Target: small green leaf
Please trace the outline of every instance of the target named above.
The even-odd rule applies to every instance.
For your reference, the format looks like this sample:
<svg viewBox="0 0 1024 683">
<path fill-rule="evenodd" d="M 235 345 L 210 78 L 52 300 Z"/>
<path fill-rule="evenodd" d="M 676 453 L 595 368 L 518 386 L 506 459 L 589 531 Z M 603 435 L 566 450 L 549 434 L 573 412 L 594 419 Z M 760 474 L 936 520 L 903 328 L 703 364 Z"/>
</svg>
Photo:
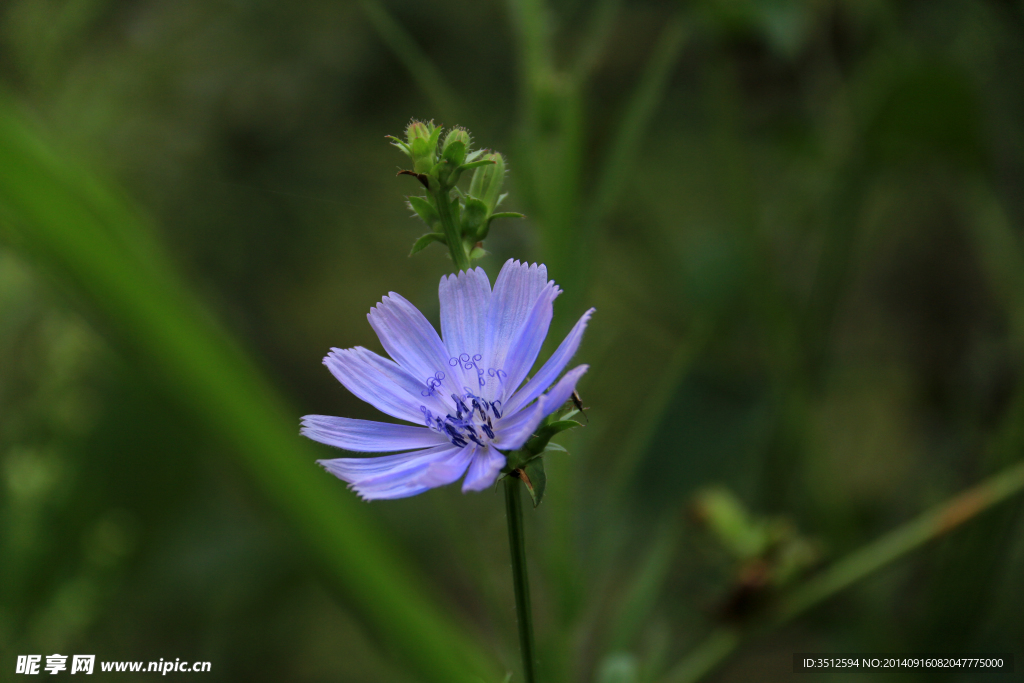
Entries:
<svg viewBox="0 0 1024 683">
<path fill-rule="evenodd" d="M 479 199 L 472 197 L 467 197 L 463 209 L 462 222 L 462 234 L 471 237 L 476 237 L 479 233 L 487 217 L 488 209 L 487 205 Z"/>
<path fill-rule="evenodd" d="M 425 138 L 414 138 L 410 146 L 413 156 L 418 158 L 421 157 L 426 157 L 430 155 L 432 150 L 429 139 Z M 436 141 L 433 148 L 436 149 Z"/>
<path fill-rule="evenodd" d="M 457 169 L 457 171 L 462 172 L 472 169 L 476 168 L 495 164 L 494 160 L 488 159 L 484 159 L 460 165 Z"/>
<path fill-rule="evenodd" d="M 472 162 L 476 160 L 481 154 L 483 154 L 485 150 L 481 149 L 475 151 L 468 154 L 465 160 L 466 163 Z"/>
<path fill-rule="evenodd" d="M 500 212 L 492 215 L 490 219 L 503 218 L 526 218 L 523 214 L 515 212 Z"/>
<path fill-rule="evenodd" d="M 560 432 L 583 425 L 573 420 L 559 420 L 543 426 L 528 440 L 524 447 L 525 450 L 534 455 L 540 454 L 545 448 L 552 437 Z"/>
<path fill-rule="evenodd" d="M 526 463 L 525 467 L 516 470 L 516 474 L 524 483 L 533 501 L 534 507 L 538 506 L 542 500 L 546 487 L 546 477 L 542 458 L 535 458 Z"/>
<path fill-rule="evenodd" d="M 405 153 L 411 157 L 412 153 L 410 147 L 404 142 L 397 137 L 388 135 L 386 139 L 390 140 L 392 145 L 396 146 L 400 149 Z"/>
<path fill-rule="evenodd" d="M 474 246 L 469 255 L 470 260 L 475 260 L 486 256 L 489 252 L 478 246 Z"/>
<path fill-rule="evenodd" d="M 426 233 L 416 240 L 409 255 L 411 256 L 417 253 L 433 242 L 439 242 L 443 244 L 447 243 L 444 234 L 432 232 L 430 233 Z"/>
<path fill-rule="evenodd" d="M 436 150 L 443 129 L 440 127 L 436 127 L 432 132 L 429 141 L 432 149 Z"/>
<path fill-rule="evenodd" d="M 431 202 L 426 197 L 410 196 L 408 199 L 409 204 L 413 211 L 425 222 L 427 226 L 433 229 L 440 221 L 440 217 L 437 211 Z"/>
<path fill-rule="evenodd" d="M 462 142 L 457 140 L 447 143 L 443 151 L 443 158 L 455 167 L 458 167 L 463 164 L 466 158 L 466 145 Z"/>
</svg>

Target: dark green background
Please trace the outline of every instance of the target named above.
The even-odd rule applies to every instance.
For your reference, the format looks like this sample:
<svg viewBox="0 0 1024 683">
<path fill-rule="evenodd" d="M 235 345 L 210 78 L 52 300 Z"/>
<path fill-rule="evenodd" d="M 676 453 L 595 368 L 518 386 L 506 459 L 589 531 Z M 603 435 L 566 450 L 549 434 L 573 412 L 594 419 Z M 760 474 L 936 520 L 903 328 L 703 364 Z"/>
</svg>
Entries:
<svg viewBox="0 0 1024 683">
<path fill-rule="evenodd" d="M 167 267 L 206 322 L 233 338 L 242 373 L 266 376 L 295 422 L 305 413 L 378 417 L 341 387 L 319 362 L 330 346 L 381 349 L 363 316 L 387 291 L 399 291 L 437 322 L 436 285 L 451 263 L 440 246 L 405 257 L 422 227 L 402 202 L 416 181 L 394 175 L 405 159 L 384 141 L 414 117 L 468 126 L 478 145 L 503 151 L 509 163 L 507 207 L 529 218 L 495 223 L 482 265 L 493 278 L 507 257 L 543 261 L 563 288 L 551 337 L 560 336 L 589 305 L 598 308 L 577 359 L 592 366 L 580 387 L 590 424 L 562 441 L 572 455 L 548 459 L 548 497 L 526 520 L 544 681 L 656 681 L 722 619 L 737 569 L 687 513 L 692 494 L 709 483 L 728 486 L 757 514 L 786 515 L 819 546 L 827 564 L 1021 457 L 1024 327 L 1024 4 L 1007 0 L 707 0 L 703 2 L 433 2 L 8 0 L 0 6 L 1 108 L 81 174 L 84 197 L 93 178 L 146 219 L 126 220 L 124 238 Z M 18 202 L 49 202 L 50 186 L 30 179 L 0 198 L 0 680 L 13 676 L 15 654 L 95 653 L 100 660 L 192 659 L 213 662 L 203 681 L 413 681 L 424 675 L 374 614 L 315 544 L 324 517 L 298 524 L 246 445 L 254 437 L 161 363 L 160 324 L 177 330 L 172 304 L 141 296 L 147 331 L 110 294 L 136 286 L 130 278 L 110 284 L 73 265 L 95 242 L 45 241 Z M 789 626 L 744 646 L 713 680 L 790 681 L 793 652 L 1024 652 L 1024 521 L 1013 501 L 868 578 Z M 500 671 L 519 669 L 503 511 L 498 491 L 464 496 L 453 486 L 406 500 L 353 507 L 450 622 Z M 293 455 L 267 447 L 300 470 L 337 452 L 297 444 Z M 975 675 L 930 673 L 875 676 L 872 680 L 975 680 Z M 50 221 L 55 235 L 87 234 L 70 218 Z M 0 151 L 0 177 L 23 176 Z M 331 480 L 329 496 L 353 498 L 342 482 Z M 428 656 L 445 657 L 446 631 Z"/>
</svg>

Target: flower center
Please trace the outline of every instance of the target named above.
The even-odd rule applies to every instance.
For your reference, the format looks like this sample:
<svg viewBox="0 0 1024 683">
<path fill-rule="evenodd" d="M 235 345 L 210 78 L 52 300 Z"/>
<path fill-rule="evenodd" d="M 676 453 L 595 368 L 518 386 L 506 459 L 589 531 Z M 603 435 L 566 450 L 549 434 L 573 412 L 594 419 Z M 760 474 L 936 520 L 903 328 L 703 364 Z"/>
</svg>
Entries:
<svg viewBox="0 0 1024 683">
<path fill-rule="evenodd" d="M 455 415 L 449 414 L 443 418 L 435 414 L 423 405 L 420 410 L 424 413 L 426 426 L 448 438 L 454 446 L 462 448 L 472 442 L 484 447 L 495 438 L 493 420 L 499 419 L 502 414 L 501 400 L 489 401 L 468 391 L 461 396 L 453 393 L 451 397 L 456 407 Z"/>
</svg>

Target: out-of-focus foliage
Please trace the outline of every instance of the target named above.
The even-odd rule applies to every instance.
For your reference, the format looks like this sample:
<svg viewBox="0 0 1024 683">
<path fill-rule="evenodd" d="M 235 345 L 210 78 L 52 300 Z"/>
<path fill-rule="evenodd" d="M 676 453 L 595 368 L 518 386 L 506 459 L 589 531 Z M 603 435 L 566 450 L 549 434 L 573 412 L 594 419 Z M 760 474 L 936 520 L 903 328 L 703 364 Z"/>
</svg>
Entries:
<svg viewBox="0 0 1024 683">
<path fill-rule="evenodd" d="M 1020 456 L 1024 322 L 1024 82 L 1024 8 L 1002 1 L 703 0 L 684 4 L 636 2 L 476 3 L 203 1 L 11 0 L 0 6 L 0 79 L 55 147 L 116 181 L 154 220 L 158 247 L 299 415 L 316 413 L 378 418 L 337 384 L 318 361 L 330 346 L 379 346 L 363 316 L 384 293 L 395 290 L 437 318 L 437 280 L 450 266 L 440 247 L 405 258 L 422 227 L 403 203 L 417 181 L 393 176 L 399 163 L 384 139 L 414 117 L 472 129 L 476 144 L 500 149 L 508 162 L 506 207 L 529 218 L 492 225 L 483 265 L 492 275 L 509 256 L 545 261 L 563 289 L 555 325 L 565 327 L 591 304 L 599 309 L 579 356 L 593 368 L 580 388 L 589 421 L 547 458 L 545 502 L 525 512 L 542 672 L 552 681 L 656 681 L 714 626 L 741 620 L 737 558 L 690 519 L 692 496 L 711 484 L 731 490 L 754 520 L 785 517 L 824 561 L 841 556 Z M 207 427 L 123 343 L 134 336 L 56 266 L 0 241 L 0 667 L 12 667 L 15 653 L 96 653 L 99 659 L 193 659 L 214 663 L 204 680 L 400 680 L 409 676 L 333 579 L 312 560 L 316 553 Z M 722 680 L 789 680 L 792 651 L 1011 651 L 1024 640 L 1024 533 L 1018 504 L 1010 503 L 861 583 L 794 624 L 745 649 L 720 674 Z M 365 510 L 429 581 L 429 591 L 502 667 L 518 666 L 500 494 L 462 495 L 453 487 Z M 0 205 L 0 239 L 10 213 Z"/>
</svg>

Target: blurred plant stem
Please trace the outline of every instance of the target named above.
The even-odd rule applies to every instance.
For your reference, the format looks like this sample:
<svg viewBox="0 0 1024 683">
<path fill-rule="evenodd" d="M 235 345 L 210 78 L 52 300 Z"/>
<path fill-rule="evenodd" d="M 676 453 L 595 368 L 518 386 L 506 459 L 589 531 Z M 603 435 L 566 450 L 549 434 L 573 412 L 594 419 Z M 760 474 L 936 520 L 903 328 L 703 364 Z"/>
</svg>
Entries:
<svg viewBox="0 0 1024 683">
<path fill-rule="evenodd" d="M 390 49 L 410 74 L 417 85 L 427 96 L 440 113 L 450 116 L 456 116 L 459 109 L 458 100 L 439 70 L 423 51 L 412 36 L 392 17 L 378 0 L 360 0 L 360 7 L 380 38 Z"/>
<path fill-rule="evenodd" d="M 662 683 L 694 683 L 719 666 L 747 639 L 773 631 L 846 588 L 931 541 L 951 531 L 971 519 L 1024 490 L 1024 460 L 993 476 L 852 553 L 781 598 L 772 612 L 748 627 L 722 627 L 716 630 L 681 661 L 662 679 Z"/>
<path fill-rule="evenodd" d="M 603 220 L 614 204 L 630 176 L 637 152 L 640 148 L 645 134 L 667 88 L 671 74 L 689 34 L 688 24 L 683 14 L 677 14 L 665 27 L 653 48 L 635 89 L 627 103 L 618 126 L 611 137 L 601 164 L 591 200 L 587 203 L 583 218 L 584 225 L 595 226 Z"/>
<path fill-rule="evenodd" d="M 504 484 L 506 507 L 506 517 L 508 530 L 518 630 L 522 663 L 525 683 L 536 683 L 535 658 L 535 649 L 523 523 L 520 481 L 516 476 L 505 476 Z"/>
<path fill-rule="evenodd" d="M 597 172 L 585 171 L 587 122 L 584 95 L 587 80 L 608 37 L 620 3 L 615 0 L 604 0 L 595 7 L 578 61 L 563 70 L 554 63 L 549 9 L 542 0 L 512 0 L 509 6 L 519 50 L 524 125 L 521 138 L 521 179 L 526 200 L 538 218 L 546 260 L 571 298 L 569 308 L 587 294 L 595 230 L 612 207 L 630 175 L 637 151 L 668 85 L 669 79 L 688 34 L 683 14 L 677 15 L 662 31 L 614 130 L 599 146 L 604 150 Z M 597 181 L 583 183 L 584 173 Z"/>
</svg>

